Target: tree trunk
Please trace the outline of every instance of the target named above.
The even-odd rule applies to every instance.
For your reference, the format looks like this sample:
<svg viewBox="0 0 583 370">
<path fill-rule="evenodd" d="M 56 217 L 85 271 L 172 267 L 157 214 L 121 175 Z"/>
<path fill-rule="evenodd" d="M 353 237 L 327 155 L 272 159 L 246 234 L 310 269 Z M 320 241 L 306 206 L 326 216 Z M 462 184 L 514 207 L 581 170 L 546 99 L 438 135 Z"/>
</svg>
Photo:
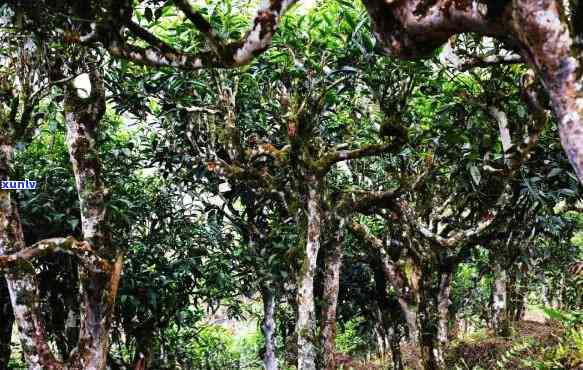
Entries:
<svg viewBox="0 0 583 370">
<path fill-rule="evenodd" d="M 307 240 L 305 254 L 298 277 L 299 278 L 298 295 L 298 319 L 297 324 L 298 346 L 298 369 L 305 370 L 316 370 L 316 332 L 314 290 L 314 279 L 317 263 L 317 257 L 320 245 L 321 224 L 320 191 L 320 180 L 314 176 L 308 176 L 306 180 L 306 184 L 308 188 L 307 199 L 308 218 L 307 229 Z"/>
<path fill-rule="evenodd" d="M 88 74 L 92 89 L 88 98 L 81 98 L 72 83 L 67 88 L 65 100 L 65 120 L 67 128 L 67 142 L 80 202 L 82 226 L 84 239 L 89 243 L 98 256 L 109 262 L 105 269 L 98 266 L 89 270 L 86 265 L 80 267 L 79 275 L 82 304 L 78 349 L 71 358 L 72 366 L 90 370 L 105 370 L 109 344 L 109 331 L 111 324 L 124 256 L 112 247 L 110 231 L 106 224 L 105 188 L 101 176 L 101 165 L 96 143 L 100 121 L 105 111 L 105 92 L 101 75 L 96 69 Z"/>
<path fill-rule="evenodd" d="M 510 327 L 508 319 L 507 294 L 507 273 L 502 265 L 499 261 L 495 261 L 494 272 L 494 281 L 492 291 L 493 296 L 492 305 L 492 327 L 497 336 L 508 336 L 509 334 Z"/>
<path fill-rule="evenodd" d="M 519 321 L 523 320 L 528 304 L 528 287 L 529 281 L 528 276 L 524 276 L 522 280 L 521 279 L 521 284 L 518 288 L 517 297 L 516 309 L 513 318 L 514 321 Z"/>
<path fill-rule="evenodd" d="M 400 339 L 398 323 L 394 320 L 389 328 L 389 343 L 391 351 L 392 362 L 394 370 L 403 370 L 404 368 L 402 360 L 400 344 Z"/>
<path fill-rule="evenodd" d="M 439 355 L 443 360 L 445 349 L 449 341 L 448 337 L 449 333 L 449 307 L 451 302 L 450 297 L 453 271 L 446 271 L 441 273 L 438 297 L 438 330 L 437 334 L 438 338 L 438 349 Z"/>
<path fill-rule="evenodd" d="M 443 355 L 440 351 L 438 336 L 438 317 L 436 304 L 437 297 L 433 296 L 432 281 L 433 276 L 432 271 L 426 267 L 422 269 L 421 277 L 419 280 L 419 305 L 418 316 L 420 332 L 420 345 L 423 368 L 427 370 L 443 369 L 444 365 Z"/>
<path fill-rule="evenodd" d="M 265 370 L 277 370 L 278 366 L 276 354 L 276 323 L 275 319 L 276 303 L 275 296 L 271 288 L 267 286 L 263 286 L 261 290 L 263 303 L 264 315 L 263 321 L 261 327 L 263 334 L 265 343 L 264 348 L 264 354 L 263 358 Z"/>
<path fill-rule="evenodd" d="M 418 314 L 420 332 L 419 333 L 419 343 L 421 354 L 423 369 L 428 370 L 434 370 L 441 369 L 438 348 L 435 318 L 431 314 L 430 303 L 425 301 L 430 297 L 426 297 L 427 292 L 423 292 L 419 308 L 419 316 Z"/>
<path fill-rule="evenodd" d="M 4 277 L 0 275 L 0 369 L 7 369 L 11 354 L 11 346 L 12 332 L 14 320 L 9 294 L 6 281 Z"/>
<path fill-rule="evenodd" d="M 419 338 L 418 315 L 418 308 L 415 295 L 418 293 L 413 291 L 413 289 L 407 289 L 405 278 L 400 270 L 393 262 L 390 257 L 384 249 L 382 245 L 376 247 L 376 252 L 378 253 L 387 282 L 392 286 L 395 291 L 398 303 L 405 317 L 407 325 L 409 337 L 409 341 L 413 344 L 417 344 Z"/>
<path fill-rule="evenodd" d="M 152 355 L 152 345 L 154 334 L 151 329 L 149 330 L 145 330 L 141 333 L 135 337 L 136 343 L 136 348 L 134 354 L 132 369 L 135 370 L 145 370 L 150 368 L 151 359 Z"/>
<path fill-rule="evenodd" d="M 550 301 L 549 297 L 550 293 L 549 291 L 548 280 L 546 276 L 542 270 L 538 274 L 538 279 L 540 280 L 541 286 L 541 296 L 542 302 L 545 307 L 550 307 Z"/>
<path fill-rule="evenodd" d="M 399 328 L 400 320 L 399 304 L 396 299 L 390 299 L 388 295 L 387 282 L 381 264 L 377 261 L 371 261 L 371 266 L 373 269 L 375 284 L 376 297 L 381 313 L 381 320 L 384 328 L 387 333 L 392 360 L 394 370 L 402 370 L 403 366 L 400 345 L 400 341 L 401 337 Z"/>
<path fill-rule="evenodd" d="M 20 340 L 23 349 L 23 353 L 29 370 L 46 370 L 61 369 L 61 364 L 56 360 L 49 347 L 45 328 L 41 318 L 38 285 L 33 267 L 30 263 L 26 262 L 15 269 L 5 274 L 14 316 L 18 327 Z M 25 242 L 19 215 L 16 205 L 12 199 L 9 190 L 0 189 L 0 255 L 10 254 L 25 248 Z M 0 180 L 8 180 L 13 151 L 13 142 L 6 134 L 0 134 Z"/>
<path fill-rule="evenodd" d="M 342 245 L 344 233 L 344 219 L 340 219 L 338 223 L 334 238 L 330 249 L 326 251 L 325 261 L 324 284 L 322 315 L 322 328 L 321 333 L 323 357 L 323 368 L 327 370 L 336 370 L 335 355 L 335 342 L 337 326 L 336 315 L 340 281 L 340 273 L 342 262 Z"/>
</svg>

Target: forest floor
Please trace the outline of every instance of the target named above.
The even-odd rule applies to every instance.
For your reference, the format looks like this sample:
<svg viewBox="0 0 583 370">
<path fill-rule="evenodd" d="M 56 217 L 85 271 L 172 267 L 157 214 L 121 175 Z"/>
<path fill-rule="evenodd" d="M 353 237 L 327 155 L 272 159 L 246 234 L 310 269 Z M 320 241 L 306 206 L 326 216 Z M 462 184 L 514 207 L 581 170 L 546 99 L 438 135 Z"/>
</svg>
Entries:
<svg viewBox="0 0 583 370">
<path fill-rule="evenodd" d="M 538 358 L 543 351 L 556 345 L 563 333 L 562 327 L 555 323 L 545 321 L 543 316 L 536 314 L 531 314 L 523 321 L 517 323 L 513 329 L 512 335 L 508 337 L 497 337 L 489 330 L 478 331 L 461 339 L 453 339 L 446 352 L 446 369 L 511 369 L 516 370 L 533 369 L 532 360 Z M 422 369 L 419 351 L 416 347 L 409 345 L 402 345 L 401 349 L 404 362 L 407 369 Z M 373 361 L 364 363 L 348 362 L 343 369 L 366 370 L 374 370 L 389 369 L 390 358 L 383 361 Z"/>
</svg>

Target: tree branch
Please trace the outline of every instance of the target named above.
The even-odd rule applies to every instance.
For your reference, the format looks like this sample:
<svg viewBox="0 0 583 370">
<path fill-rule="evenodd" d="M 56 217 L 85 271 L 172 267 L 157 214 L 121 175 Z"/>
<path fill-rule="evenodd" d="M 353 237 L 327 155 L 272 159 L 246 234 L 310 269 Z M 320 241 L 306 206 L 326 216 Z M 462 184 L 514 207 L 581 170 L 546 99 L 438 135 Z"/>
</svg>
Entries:
<svg viewBox="0 0 583 370">
<path fill-rule="evenodd" d="M 323 174 L 327 173 L 331 166 L 335 163 L 348 160 L 380 155 L 381 154 L 390 152 L 400 148 L 399 144 L 391 142 L 392 143 L 374 144 L 365 145 L 360 148 L 352 150 L 339 150 L 325 155 L 313 163 L 313 165 L 318 173 Z"/>
<path fill-rule="evenodd" d="M 515 145 L 507 140 L 510 140 L 507 127 L 501 120 L 505 115 L 495 107 L 490 107 L 487 111 L 499 122 L 504 151 L 505 169 L 496 169 L 490 166 L 484 166 L 484 169 L 492 173 L 497 173 L 506 176 L 512 175 L 524 162 L 530 158 L 530 153 L 535 146 L 549 120 L 549 115 L 542 105 L 536 89 L 536 77 L 531 69 L 523 78 L 522 98 L 528 108 L 533 123 L 528 129 L 528 134 L 519 145 Z"/>
<path fill-rule="evenodd" d="M 111 268 L 109 262 L 96 255 L 87 241 L 78 241 L 71 236 L 66 238 L 53 238 L 40 241 L 31 246 L 18 251 L 10 255 L 0 256 L 0 270 L 4 270 L 9 271 L 21 265 L 21 263 L 27 261 L 57 253 L 63 253 L 75 256 L 90 270 L 95 271 L 109 271 Z"/>
<path fill-rule="evenodd" d="M 412 226 L 414 230 L 425 238 L 443 247 L 450 248 L 454 248 L 460 245 L 460 244 L 468 242 L 483 234 L 496 220 L 501 211 L 511 200 L 511 193 L 505 190 L 499 197 L 494 208 L 488 212 L 486 217 L 485 217 L 474 227 L 469 229 L 455 231 L 446 237 L 440 236 L 438 232 L 433 232 L 426 227 L 419 224 L 414 218 L 410 209 L 406 209 L 408 206 L 402 202 L 400 203 L 402 210 L 405 209 L 402 213 L 406 216 L 407 220 Z"/>
<path fill-rule="evenodd" d="M 365 242 L 369 248 L 379 254 L 382 264 L 383 269 L 390 283 L 395 289 L 396 292 L 401 299 L 405 294 L 406 284 L 404 276 L 398 265 L 393 262 L 384 248 L 382 240 L 372 235 L 366 226 L 355 221 L 351 221 L 348 225 L 349 230 L 356 236 Z"/>
<path fill-rule="evenodd" d="M 484 68 L 492 66 L 499 65 L 521 64 L 525 62 L 521 56 L 516 54 L 509 54 L 507 55 L 497 55 L 475 56 L 471 56 L 457 68 L 461 71 L 466 71 L 477 67 Z"/>
<path fill-rule="evenodd" d="M 281 17 L 297 0 L 275 0 L 263 2 L 252 21 L 252 27 L 241 40 L 227 44 L 222 43 L 208 22 L 198 13 L 194 11 L 187 1 L 180 0 L 175 3 L 204 35 L 211 45 L 211 50 L 202 51 L 197 54 L 192 54 L 178 51 L 164 43 L 148 31 L 138 28 L 136 24 L 128 23 L 127 27 L 138 36 L 148 43 L 150 47 L 141 48 L 121 41 L 116 38 L 103 40 L 110 54 L 141 64 L 157 67 L 168 66 L 186 70 L 194 70 L 203 68 L 222 67 L 235 67 L 247 64 L 258 54 L 264 51 L 271 44 L 272 38 Z M 89 38 L 90 42 L 94 42 L 96 38 Z M 81 42 L 78 38 L 72 41 Z"/>
<path fill-rule="evenodd" d="M 354 191 L 342 193 L 336 207 L 340 213 L 349 213 L 358 212 L 367 215 L 373 214 L 376 210 L 383 209 L 394 209 L 398 208 L 396 200 L 400 193 L 393 191 L 387 191 L 383 192 L 379 191 Z"/>
<path fill-rule="evenodd" d="M 149 44 L 155 47 L 162 52 L 167 53 L 181 53 L 179 51 L 162 40 L 160 39 L 149 31 L 138 24 L 132 21 L 127 24 L 128 29 L 136 36 L 140 38 Z"/>
<path fill-rule="evenodd" d="M 175 4 L 185 15 L 204 36 L 207 40 L 211 46 L 215 53 L 220 54 L 224 47 L 222 41 L 212 27 L 212 25 L 198 12 L 194 10 L 187 0 L 175 0 Z"/>
</svg>

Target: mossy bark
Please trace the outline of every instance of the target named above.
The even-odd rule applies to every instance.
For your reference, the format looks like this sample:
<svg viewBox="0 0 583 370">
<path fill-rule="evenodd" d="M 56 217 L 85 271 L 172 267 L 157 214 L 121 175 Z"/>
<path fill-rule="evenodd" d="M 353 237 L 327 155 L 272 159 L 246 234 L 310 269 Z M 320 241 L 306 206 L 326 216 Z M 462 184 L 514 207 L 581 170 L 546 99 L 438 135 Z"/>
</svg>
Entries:
<svg viewBox="0 0 583 370">
<path fill-rule="evenodd" d="M 7 283 L 4 277 L 0 274 L 0 369 L 7 369 L 11 354 L 11 346 L 12 330 L 14 322 L 14 316 L 12 310 Z"/>
<path fill-rule="evenodd" d="M 85 99 L 79 97 L 75 88 L 72 84 L 67 87 L 65 102 L 65 120 L 67 128 L 67 143 L 72 164 L 80 203 L 83 234 L 85 240 L 89 242 L 96 253 L 110 263 L 110 269 L 91 269 L 84 265 L 80 267 L 79 275 L 82 304 L 78 346 L 70 361 L 70 369 L 102 370 L 106 368 L 106 361 L 109 348 L 109 333 L 113 316 L 123 261 L 123 253 L 112 246 L 111 233 L 106 222 L 105 188 L 101 176 L 101 165 L 97 144 L 99 124 L 105 110 L 105 92 L 101 75 L 96 69 L 88 74 L 91 84 L 91 95 Z"/>
<path fill-rule="evenodd" d="M 276 352 L 276 323 L 275 319 L 276 309 L 276 297 L 271 287 L 264 285 L 261 289 L 261 294 L 263 302 L 263 307 L 264 315 L 261 327 L 265 341 L 263 359 L 265 370 L 277 370 L 278 366 Z"/>
<path fill-rule="evenodd" d="M 340 283 L 340 272 L 342 264 L 342 245 L 344 234 L 344 219 L 339 219 L 335 225 L 335 233 L 333 241 L 330 244 L 330 248 L 325 251 L 325 258 L 324 262 L 325 266 L 324 279 L 321 331 L 321 335 L 323 362 L 323 368 L 327 370 L 336 370 L 335 355 L 335 349 L 336 329 L 337 325 L 336 316 L 338 298 Z"/>
<path fill-rule="evenodd" d="M 307 370 L 316 370 L 317 343 L 314 292 L 314 280 L 317 264 L 317 258 L 320 247 L 321 221 L 321 180 L 314 175 L 307 175 L 306 179 L 307 195 L 306 193 L 308 219 L 307 230 L 307 238 L 305 254 L 298 276 L 298 297 L 297 301 L 298 307 L 297 333 L 298 337 L 298 369 Z"/>
<path fill-rule="evenodd" d="M 54 357 L 48 344 L 45 327 L 41 319 L 38 283 L 30 262 L 26 262 L 6 272 L 6 279 L 13 311 L 19 331 L 20 340 L 27 366 L 31 370 L 43 370 L 62 369 L 61 365 Z M 0 255 L 10 254 L 25 248 L 24 237 L 18 211 L 9 191 L 0 189 Z M 0 136 L 0 180 L 8 180 L 13 152 L 13 142 L 6 134 Z"/>
<path fill-rule="evenodd" d="M 495 334 L 501 336 L 510 336 L 510 324 L 508 314 L 507 280 L 507 273 L 504 267 L 500 261 L 495 261 L 494 266 L 494 279 L 492 287 L 492 311 L 491 324 Z"/>
</svg>

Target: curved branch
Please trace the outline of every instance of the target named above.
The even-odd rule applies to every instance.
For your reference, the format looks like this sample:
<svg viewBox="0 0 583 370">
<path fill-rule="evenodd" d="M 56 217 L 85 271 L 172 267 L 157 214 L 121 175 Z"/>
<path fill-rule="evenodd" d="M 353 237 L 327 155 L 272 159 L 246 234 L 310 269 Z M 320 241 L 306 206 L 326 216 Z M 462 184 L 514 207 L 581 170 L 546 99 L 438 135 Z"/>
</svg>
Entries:
<svg viewBox="0 0 583 370">
<path fill-rule="evenodd" d="M 461 71 L 466 71 L 478 67 L 483 68 L 498 65 L 503 65 L 520 64 L 525 63 L 524 59 L 520 55 L 514 54 L 507 55 L 498 55 L 476 56 L 471 56 L 457 68 Z"/>
<path fill-rule="evenodd" d="M 162 52 L 167 53 L 180 53 L 179 51 L 162 40 L 160 39 L 149 31 L 138 24 L 132 21 L 127 24 L 128 29 L 136 36 L 140 38 L 149 44 L 155 47 Z"/>
<path fill-rule="evenodd" d="M 327 173 L 333 164 L 339 162 L 353 159 L 357 159 L 371 156 L 375 156 L 394 151 L 401 147 L 400 143 L 389 142 L 389 143 L 364 145 L 360 148 L 352 150 L 339 150 L 325 155 L 313 163 L 313 165 L 317 173 L 323 174 Z"/>
<path fill-rule="evenodd" d="M 57 253 L 63 253 L 75 256 L 91 271 L 105 272 L 110 270 L 111 266 L 107 261 L 96 255 L 87 241 L 78 241 L 72 237 L 66 238 L 53 238 L 40 241 L 31 246 L 18 251 L 10 255 L 0 256 L 0 270 L 4 270 L 9 271 L 20 266 L 22 262 L 28 262 L 34 259 Z"/>
<path fill-rule="evenodd" d="M 212 48 L 216 53 L 220 53 L 223 49 L 223 45 L 222 41 L 219 36 L 214 30 L 209 22 L 198 12 L 194 10 L 187 0 L 175 0 L 175 4 L 185 15 L 204 36 L 210 44 Z"/>
<path fill-rule="evenodd" d="M 186 70 L 194 70 L 203 68 L 222 67 L 235 67 L 247 64 L 257 55 L 265 51 L 270 44 L 274 33 L 281 17 L 298 0 L 273 0 L 263 2 L 253 19 L 251 29 L 241 40 L 227 44 L 223 43 L 212 29 L 211 25 L 185 1 L 177 1 L 176 4 L 204 35 L 211 45 L 211 50 L 203 51 L 197 54 L 186 53 L 175 50 L 144 29 L 138 28 L 136 24 L 130 23 L 126 26 L 151 46 L 144 48 L 121 42 L 115 38 L 103 40 L 110 54 L 141 64 L 157 67 L 168 66 Z"/>
<path fill-rule="evenodd" d="M 348 225 L 349 230 L 356 236 L 365 242 L 370 249 L 375 252 L 378 253 L 381 258 L 382 266 L 386 276 L 395 289 L 396 292 L 401 299 L 404 295 L 407 284 L 404 275 L 397 264 L 393 262 L 384 248 L 382 240 L 373 235 L 366 226 L 355 221 L 351 221 Z"/>
<path fill-rule="evenodd" d="M 400 193 L 393 191 L 387 191 L 383 192 L 379 191 L 355 191 L 353 192 L 346 192 L 341 194 L 341 197 L 336 207 L 340 213 L 347 213 L 358 212 L 367 215 L 371 214 L 380 209 L 394 209 L 398 208 L 396 200 Z"/>
<path fill-rule="evenodd" d="M 446 237 L 441 236 L 439 233 L 431 231 L 430 229 L 418 223 L 414 218 L 412 210 L 408 207 L 404 201 L 400 202 L 402 213 L 408 222 L 418 234 L 436 244 L 446 248 L 453 248 L 457 247 L 461 244 L 469 242 L 485 233 L 489 228 L 497 219 L 504 207 L 510 203 L 511 198 L 511 192 L 505 190 L 499 197 L 494 208 L 490 210 L 484 218 L 475 226 L 469 229 L 461 230 L 451 233 Z"/>
</svg>

